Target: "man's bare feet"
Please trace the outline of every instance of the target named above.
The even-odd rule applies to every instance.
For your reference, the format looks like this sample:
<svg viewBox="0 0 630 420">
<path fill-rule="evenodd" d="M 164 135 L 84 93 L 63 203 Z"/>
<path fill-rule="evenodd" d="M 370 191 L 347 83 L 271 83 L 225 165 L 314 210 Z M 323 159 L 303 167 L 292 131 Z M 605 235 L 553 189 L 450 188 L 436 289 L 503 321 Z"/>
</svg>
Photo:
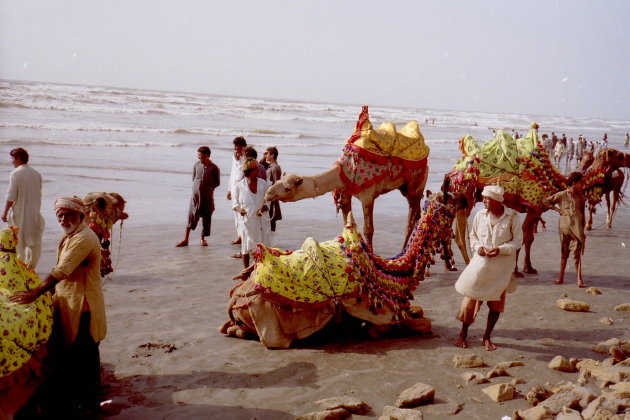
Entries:
<svg viewBox="0 0 630 420">
<path fill-rule="evenodd" d="M 242 242 L 240 237 L 238 237 L 230 243 L 233 245 L 237 245 L 242 243 L 240 242 Z"/>
<path fill-rule="evenodd" d="M 183 247 L 188 245 L 188 241 L 187 240 L 183 240 L 181 241 L 175 245 L 177 246 L 175 247 Z"/>
<path fill-rule="evenodd" d="M 454 344 L 455 346 L 463 348 L 468 348 L 468 344 L 466 340 L 464 339 L 458 338 L 458 339 Z"/>
<path fill-rule="evenodd" d="M 582 282 L 578 281 L 577 284 L 578 287 L 580 288 L 584 288 L 587 286 Z"/>
<path fill-rule="evenodd" d="M 554 284 L 559 284 L 557 285 L 562 284 L 563 284 L 563 280 L 559 279 L 558 279 L 554 281 Z"/>
<path fill-rule="evenodd" d="M 488 351 L 492 351 L 496 350 L 497 347 L 494 345 L 490 339 L 483 339 L 483 344 L 486 350 Z"/>
<path fill-rule="evenodd" d="M 208 244 L 206 240 L 204 240 L 206 239 L 202 237 L 200 241 L 201 246 L 208 246 Z"/>
</svg>

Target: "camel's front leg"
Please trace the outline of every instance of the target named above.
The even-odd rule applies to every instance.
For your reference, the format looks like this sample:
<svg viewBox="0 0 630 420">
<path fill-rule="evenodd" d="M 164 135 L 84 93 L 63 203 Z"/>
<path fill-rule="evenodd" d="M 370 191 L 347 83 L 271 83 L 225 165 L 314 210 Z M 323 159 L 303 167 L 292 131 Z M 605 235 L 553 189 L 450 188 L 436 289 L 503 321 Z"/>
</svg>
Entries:
<svg viewBox="0 0 630 420">
<path fill-rule="evenodd" d="M 595 207 L 594 205 L 589 203 L 588 206 L 588 215 L 587 220 L 585 225 L 585 229 L 587 230 L 591 230 L 592 229 L 593 215 L 594 211 L 595 213 Z"/>
<path fill-rule="evenodd" d="M 467 232 L 467 223 L 469 212 L 465 209 L 461 209 L 456 214 L 456 219 L 455 240 L 458 247 L 466 264 L 469 264 L 470 258 L 468 252 L 466 240 Z"/>
<path fill-rule="evenodd" d="M 534 269 L 531 263 L 531 247 L 534 240 L 534 229 L 537 222 L 541 214 L 541 212 L 529 211 L 526 216 L 522 226 L 523 234 L 523 247 L 525 251 L 524 269 L 523 270 L 524 273 L 533 274 L 537 274 L 537 270 Z"/>
<path fill-rule="evenodd" d="M 607 207 L 607 218 L 606 223 L 608 228 L 612 228 L 612 218 L 615 210 L 616 204 L 616 196 L 615 191 L 612 191 L 612 196 L 613 194 L 612 201 L 610 197 L 610 192 L 605 194 Z"/>
<path fill-rule="evenodd" d="M 365 200 L 362 204 L 363 209 L 364 221 L 364 230 L 363 228 L 365 238 L 369 246 L 372 247 L 373 238 L 374 230 L 373 218 L 374 200 Z"/>
<path fill-rule="evenodd" d="M 420 207 L 421 197 L 412 196 L 414 197 L 406 196 L 409 205 L 407 226 L 406 228 L 405 237 L 402 248 L 404 250 L 409 240 L 414 228 L 416 223 L 420 217 Z"/>
</svg>

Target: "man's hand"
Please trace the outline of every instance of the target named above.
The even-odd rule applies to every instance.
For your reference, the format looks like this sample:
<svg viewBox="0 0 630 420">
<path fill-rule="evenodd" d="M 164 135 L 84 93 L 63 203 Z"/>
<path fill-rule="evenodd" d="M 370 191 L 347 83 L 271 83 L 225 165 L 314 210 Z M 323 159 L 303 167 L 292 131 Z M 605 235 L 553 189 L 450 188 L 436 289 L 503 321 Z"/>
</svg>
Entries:
<svg viewBox="0 0 630 420">
<path fill-rule="evenodd" d="M 27 304 L 32 303 L 36 298 L 35 294 L 31 291 L 26 291 L 22 292 L 18 292 L 8 298 L 9 301 L 14 303 Z"/>
<path fill-rule="evenodd" d="M 231 191 L 228 191 L 227 194 L 227 200 L 231 200 Z"/>
<path fill-rule="evenodd" d="M 8 219 L 7 214 L 3 214 L 1 218 L 3 222 L 8 222 Z"/>
<path fill-rule="evenodd" d="M 486 256 L 492 258 L 490 257 L 494 257 L 498 255 L 499 255 L 500 250 L 498 249 L 500 248 L 494 248 L 486 252 Z"/>
<path fill-rule="evenodd" d="M 485 247 L 479 247 L 477 253 L 481 256 L 486 256 L 487 251 L 486 251 Z"/>
<path fill-rule="evenodd" d="M 240 213 L 242 216 L 246 216 L 247 214 L 246 210 L 242 209 L 240 209 Z"/>
</svg>

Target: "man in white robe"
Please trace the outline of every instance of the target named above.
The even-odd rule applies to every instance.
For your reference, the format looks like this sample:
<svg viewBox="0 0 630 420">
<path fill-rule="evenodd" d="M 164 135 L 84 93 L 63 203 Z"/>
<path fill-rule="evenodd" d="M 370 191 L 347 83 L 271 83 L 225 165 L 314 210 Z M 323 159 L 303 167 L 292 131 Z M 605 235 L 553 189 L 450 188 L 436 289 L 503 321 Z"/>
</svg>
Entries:
<svg viewBox="0 0 630 420">
<path fill-rule="evenodd" d="M 243 164 L 245 157 L 243 152 L 245 147 L 247 147 L 247 142 L 241 135 L 233 139 L 234 151 L 232 158 L 232 162 L 227 195 L 227 199 L 231 201 L 231 205 L 232 209 L 236 205 L 235 196 L 235 188 L 239 181 L 243 179 L 244 176 L 243 171 Z M 242 218 L 239 213 L 235 211 L 234 214 L 234 220 L 237 237 L 231 242 L 233 245 L 237 245 L 241 243 L 240 232 Z M 241 257 L 240 252 L 234 256 L 237 258 Z"/>
<path fill-rule="evenodd" d="M 522 229 L 518 214 L 514 211 L 506 208 L 502 204 L 504 191 L 502 187 L 493 185 L 485 187 L 482 193 L 485 210 L 479 211 L 475 216 L 470 234 L 470 246 L 474 255 L 469 264 L 464 270 L 455 284 L 456 290 L 464 296 L 457 318 L 462 322 L 462 328 L 458 339 L 454 345 L 464 348 L 468 347 L 467 338 L 468 328 L 474 321 L 483 301 L 487 301 L 489 311 L 486 329 L 483 338 L 483 344 L 488 351 L 496 350 L 496 346 L 491 342 L 491 334 L 505 305 L 505 295 L 513 275 L 515 263 L 514 255 L 521 246 L 522 242 Z"/>
<path fill-rule="evenodd" d="M 38 171 L 28 165 L 29 156 L 26 150 L 22 148 L 17 148 L 10 151 L 11 158 L 15 169 L 10 174 L 9 188 L 6 197 L 5 207 L 2 216 L 3 221 L 19 228 L 18 241 L 16 249 L 17 257 L 25 263 L 30 269 L 35 269 L 41 254 L 41 243 L 45 222 L 41 214 L 42 178 Z"/>
</svg>

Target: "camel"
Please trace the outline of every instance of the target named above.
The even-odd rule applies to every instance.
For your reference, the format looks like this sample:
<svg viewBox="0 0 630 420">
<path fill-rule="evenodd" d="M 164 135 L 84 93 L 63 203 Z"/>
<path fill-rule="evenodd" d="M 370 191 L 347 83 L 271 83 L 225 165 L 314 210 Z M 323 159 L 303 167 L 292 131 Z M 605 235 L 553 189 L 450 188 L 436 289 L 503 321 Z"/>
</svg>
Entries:
<svg viewBox="0 0 630 420">
<path fill-rule="evenodd" d="M 374 255 L 359 233 L 350 212 L 342 235 L 333 240 L 319 243 L 309 237 L 298 251 L 282 251 L 259 244 L 255 254 L 255 265 L 242 276 L 243 281 L 231 289 L 228 307 L 229 320 L 219 328 L 222 333 L 239 338 L 258 337 L 267 348 L 289 348 L 295 340 L 308 337 L 344 315 L 365 321 L 379 331 L 392 326 L 415 331 L 430 332 L 430 321 L 422 317 L 422 308 L 410 305 L 414 290 L 424 278 L 425 269 L 433 262 L 433 255 L 440 251 L 448 257 L 452 232 L 451 228 L 456 210 L 468 205 L 462 194 L 440 192 L 432 196 L 404 251 L 396 257 L 388 259 Z"/>
<path fill-rule="evenodd" d="M 128 218 L 128 214 L 124 212 L 125 204 L 125 200 L 118 193 L 101 193 L 93 192 L 84 197 L 82 200 L 85 206 L 85 221 L 89 226 L 97 235 L 101 244 L 101 252 L 102 256 L 101 263 L 101 277 L 105 276 L 113 271 L 110 248 L 110 240 L 112 228 L 115 223 L 120 220 L 122 225 L 123 221 Z"/>
<path fill-rule="evenodd" d="M 608 228 L 612 228 L 612 223 L 615 212 L 619 203 L 623 203 L 624 194 L 622 190 L 625 182 L 625 176 L 622 168 L 617 168 L 607 173 L 602 186 L 601 186 L 603 194 L 606 200 L 607 210 L 606 224 Z M 584 155 L 579 165 L 579 169 L 584 172 L 590 168 L 595 161 L 594 153 L 590 151 L 585 151 Z M 591 231 L 593 222 L 593 215 L 596 211 L 596 206 L 599 202 L 593 202 L 589 201 L 589 210 L 585 228 Z M 607 151 L 615 149 L 605 149 L 599 151 L 597 159 L 602 161 L 610 159 L 606 155 L 611 153 Z M 623 166 L 628 167 L 624 164 Z"/>
<path fill-rule="evenodd" d="M 393 123 L 385 122 L 378 129 L 374 129 L 368 118 L 368 107 L 364 106 L 358 120 L 354 134 L 347 141 L 341 157 L 330 169 L 313 176 L 286 175 L 269 188 L 265 196 L 266 200 L 289 202 L 316 197 L 332 191 L 338 210 L 342 211 L 344 223 L 351 209 L 352 196 L 356 197 L 362 204 L 364 220 L 364 228 L 363 232 L 368 244 L 372 245 L 374 230 L 373 218 L 374 202 L 376 198 L 397 188 L 407 200 L 409 208 L 404 244 L 408 241 L 420 213 L 420 205 L 428 175 L 427 158 L 429 151 L 416 121 L 411 121 L 398 131 Z"/>
<path fill-rule="evenodd" d="M 463 156 L 448 175 L 451 179 L 451 190 L 460 191 L 469 199 L 469 207 L 460 211 L 456 216 L 457 223 L 455 236 L 456 242 L 466 263 L 470 261 L 466 244 L 467 220 L 476 202 L 481 201 L 480 193 L 484 186 L 495 184 L 503 186 L 505 190 L 504 205 L 526 215 L 522 225 L 523 233 L 523 248 L 525 252 L 523 273 L 536 274 L 531 262 L 531 251 L 536 225 L 543 212 L 547 210 L 541 202 L 544 198 L 566 188 L 566 178 L 560 174 L 551 161 L 550 156 L 539 141 L 537 133 L 538 126 L 535 122 L 526 137 L 515 139 L 502 131 L 498 131 L 496 137 L 480 147 L 471 136 L 466 136 L 460 140 L 460 146 Z M 608 175 L 620 167 L 628 164 L 623 153 L 609 149 L 610 153 L 592 165 L 584 174 L 584 188 L 589 203 L 601 201 L 602 192 L 601 185 Z M 519 276 L 518 254 L 514 272 Z"/>
</svg>

